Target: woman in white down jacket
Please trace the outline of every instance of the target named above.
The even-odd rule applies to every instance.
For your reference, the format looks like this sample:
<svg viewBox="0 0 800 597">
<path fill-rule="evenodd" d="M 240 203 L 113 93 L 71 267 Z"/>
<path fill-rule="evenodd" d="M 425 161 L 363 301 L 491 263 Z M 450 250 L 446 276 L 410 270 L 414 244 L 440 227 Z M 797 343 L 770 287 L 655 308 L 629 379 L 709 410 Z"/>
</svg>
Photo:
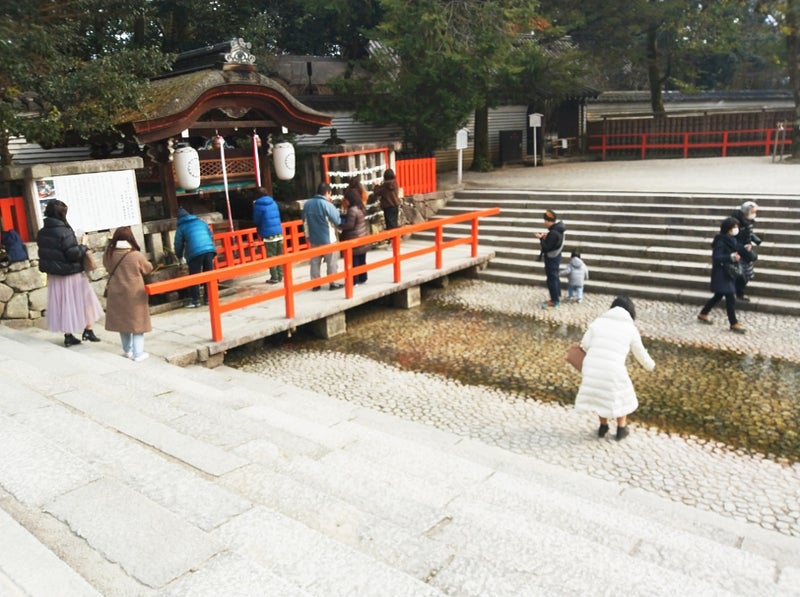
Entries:
<svg viewBox="0 0 800 597">
<path fill-rule="evenodd" d="M 626 368 L 626 357 L 631 350 L 637 361 L 648 371 L 654 369 L 655 363 L 643 346 L 640 335 L 634 323 L 635 311 L 632 301 L 628 297 L 620 296 L 613 301 L 611 309 L 593 321 L 585 333 L 580 344 L 586 353 L 582 368 L 582 379 L 575 405 L 576 409 L 591 411 L 598 414 L 600 421 L 598 436 L 603 438 L 609 430 L 608 420 L 614 418 L 617 422 L 616 440 L 624 439 L 629 433 L 626 417 L 637 409 L 638 403 L 634 389 Z"/>
</svg>

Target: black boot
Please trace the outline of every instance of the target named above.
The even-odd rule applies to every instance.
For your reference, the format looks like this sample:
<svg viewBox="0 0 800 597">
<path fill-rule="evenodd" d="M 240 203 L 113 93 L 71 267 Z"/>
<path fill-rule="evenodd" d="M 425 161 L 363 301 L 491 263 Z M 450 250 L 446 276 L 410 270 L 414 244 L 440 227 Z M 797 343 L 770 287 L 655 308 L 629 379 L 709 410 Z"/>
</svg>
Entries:
<svg viewBox="0 0 800 597">
<path fill-rule="evenodd" d="M 64 334 L 64 344 L 67 348 L 68 347 L 75 345 L 81 344 L 81 340 L 79 340 L 74 336 L 70 333 L 66 333 L 68 334 Z"/>
<path fill-rule="evenodd" d="M 86 328 L 83 332 L 82 336 L 82 340 L 87 341 L 96 342 L 100 342 L 100 340 L 94 333 L 92 329 Z"/>
</svg>

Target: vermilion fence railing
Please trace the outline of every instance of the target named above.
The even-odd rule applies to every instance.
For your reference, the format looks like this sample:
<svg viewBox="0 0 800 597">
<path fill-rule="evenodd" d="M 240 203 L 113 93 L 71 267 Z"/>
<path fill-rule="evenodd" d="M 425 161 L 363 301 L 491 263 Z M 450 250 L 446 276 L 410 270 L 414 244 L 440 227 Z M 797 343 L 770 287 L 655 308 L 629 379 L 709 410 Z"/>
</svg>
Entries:
<svg viewBox="0 0 800 597">
<path fill-rule="evenodd" d="M 256 227 L 239 230 L 214 233 L 213 237 L 217 252 L 216 268 L 224 268 L 260 260 L 267 259 L 265 246 L 263 240 L 257 233 Z M 283 247 L 283 253 L 297 252 L 309 248 L 303 229 L 303 220 L 296 220 L 282 223 Z"/>
<path fill-rule="evenodd" d="M 650 151 L 671 151 L 680 152 L 683 158 L 687 158 L 692 150 L 718 149 L 722 157 L 727 157 L 729 150 L 736 148 L 762 148 L 764 156 L 769 156 L 773 150 L 776 139 L 786 147 L 791 145 L 792 128 L 788 127 L 785 132 L 778 128 L 772 128 L 726 131 L 668 132 L 628 133 L 589 135 L 588 151 L 599 151 L 602 159 L 606 159 L 608 153 L 614 151 L 637 151 L 640 155 L 641 159 L 645 159 Z"/>
<path fill-rule="evenodd" d="M 478 257 L 479 219 L 499 214 L 499 208 L 493 208 L 401 227 L 352 240 L 301 250 L 292 251 L 282 255 L 224 267 L 215 270 L 147 284 L 145 288 L 149 296 L 181 290 L 199 284 L 207 284 L 212 339 L 217 343 L 223 339 L 221 318 L 222 314 L 273 299 L 284 299 L 285 316 L 290 319 L 295 317 L 295 297 L 296 293 L 344 279 L 344 292 L 347 299 L 353 298 L 353 275 L 391 266 L 395 283 L 402 282 L 402 265 L 406 260 L 433 253 L 436 270 L 443 267 L 443 250 L 465 244 L 470 244 L 472 257 Z M 274 266 L 283 266 L 283 286 L 252 295 L 220 302 L 219 282 L 259 274 Z M 294 270 L 297 265 L 313 257 L 327 254 L 333 251 L 341 251 L 344 256 L 344 268 L 341 272 L 299 282 L 294 281 Z M 353 267 L 352 254 L 354 248 L 383 241 L 390 241 L 393 250 L 389 256 L 359 267 Z M 421 247 L 415 243 L 413 248 L 400 242 L 402 236 L 425 230 L 434 230 L 434 241 L 429 245 Z M 444 227 L 470 221 L 471 226 L 469 235 L 444 240 Z M 302 246 L 299 240 L 290 238 L 289 243 L 293 246 Z M 302 226 L 294 225 L 289 230 L 302 231 Z M 248 240 L 253 238 L 249 232 L 241 237 Z"/>
<path fill-rule="evenodd" d="M 29 242 L 30 237 L 25 210 L 25 203 L 23 197 L 14 196 L 16 197 L 6 197 L 0 198 L 0 216 L 2 219 L 3 230 L 13 229 L 17 231 L 23 242 Z"/>
<path fill-rule="evenodd" d="M 397 160 L 395 164 L 396 175 L 399 186 L 402 187 L 405 195 L 421 194 L 435 192 L 437 189 L 436 166 L 436 158 L 418 158 L 416 159 L 409 159 Z"/>
</svg>

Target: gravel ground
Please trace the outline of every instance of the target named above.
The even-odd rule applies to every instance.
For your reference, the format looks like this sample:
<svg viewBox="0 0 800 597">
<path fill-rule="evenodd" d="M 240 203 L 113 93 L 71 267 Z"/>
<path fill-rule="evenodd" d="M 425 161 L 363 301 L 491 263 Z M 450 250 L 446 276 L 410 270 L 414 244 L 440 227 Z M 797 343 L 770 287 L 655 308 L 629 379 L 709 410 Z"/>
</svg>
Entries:
<svg viewBox="0 0 800 597">
<path fill-rule="evenodd" d="M 632 433 L 623 443 L 614 441 L 613 432 L 600 441 L 596 436 L 596 418 L 566 406 L 483 385 L 465 384 L 443 375 L 411 371 L 355 354 L 325 350 L 275 348 L 243 356 L 235 366 L 308 389 L 494 445 L 607 480 L 642 489 L 670 499 L 792 536 L 800 536 L 800 464 L 731 448 L 721 442 L 673 434 L 631 423 Z M 742 318 L 749 331 L 741 337 L 728 331 L 723 312 L 712 327 L 696 323 L 696 307 L 636 299 L 637 323 L 645 339 L 658 339 L 684 346 L 697 346 L 800 362 L 797 319 L 749 312 Z M 544 288 L 471 281 L 454 285 L 437 295 L 443 304 L 524 316 L 554 324 L 583 327 L 609 307 L 612 296 L 586 295 L 582 304 L 565 304 L 553 311 L 538 307 L 545 293 Z"/>
</svg>

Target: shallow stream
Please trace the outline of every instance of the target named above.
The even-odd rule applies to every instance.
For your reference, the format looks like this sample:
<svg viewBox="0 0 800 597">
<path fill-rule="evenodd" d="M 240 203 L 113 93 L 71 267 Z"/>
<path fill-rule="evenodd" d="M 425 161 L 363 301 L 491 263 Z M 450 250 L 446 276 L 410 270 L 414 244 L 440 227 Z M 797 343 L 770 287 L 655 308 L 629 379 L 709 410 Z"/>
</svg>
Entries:
<svg viewBox="0 0 800 597">
<path fill-rule="evenodd" d="M 437 300 L 437 290 L 429 290 L 419 308 L 403 311 L 372 305 L 348 311 L 347 334 L 326 341 L 301 333 L 284 342 L 267 344 L 260 350 L 313 351 L 355 354 L 408 371 L 434 373 L 472 385 L 485 385 L 536 400 L 572 405 L 581 378 L 566 364 L 563 357 L 569 344 L 579 340 L 584 330 L 569 326 L 554 326 L 523 316 L 515 316 L 461 308 Z M 800 364 L 780 360 L 684 346 L 645 339 L 645 344 L 658 367 L 648 374 L 629 356 L 629 369 L 641 405 L 630 420 L 666 431 L 722 442 L 734 448 L 757 452 L 800 463 Z M 252 348 L 230 352 L 226 361 L 233 366 L 245 366 L 253 357 Z"/>
</svg>

